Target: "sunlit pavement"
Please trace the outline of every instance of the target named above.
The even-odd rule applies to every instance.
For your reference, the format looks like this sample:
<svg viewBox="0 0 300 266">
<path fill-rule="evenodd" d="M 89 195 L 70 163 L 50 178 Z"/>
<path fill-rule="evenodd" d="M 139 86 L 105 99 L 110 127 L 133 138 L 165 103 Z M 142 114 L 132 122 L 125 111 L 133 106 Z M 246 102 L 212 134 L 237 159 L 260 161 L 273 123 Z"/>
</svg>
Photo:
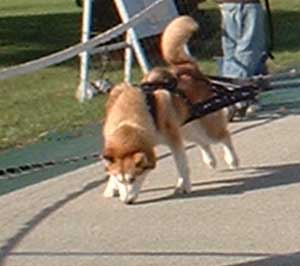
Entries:
<svg viewBox="0 0 300 266">
<path fill-rule="evenodd" d="M 232 123 L 233 140 L 240 158 L 241 164 L 239 170 L 229 171 L 223 161 L 220 147 L 216 145 L 213 149 L 218 159 L 218 167 L 214 170 L 207 169 L 201 159 L 201 153 L 195 146 L 188 144 L 188 153 L 192 175 L 193 190 L 191 194 L 182 197 L 173 195 L 176 173 L 172 158 L 166 148 L 159 147 L 161 158 L 156 169 L 150 174 L 135 205 L 125 205 L 117 199 L 107 199 L 102 196 L 105 184 L 105 174 L 102 164 L 98 163 L 75 171 L 25 188 L 0 197 L 0 265 L 20 266 L 47 265 L 55 266 L 93 265 L 144 266 L 149 265 L 176 266 L 188 265 L 219 266 L 224 265 L 271 266 L 300 265 L 300 115 L 266 117 L 246 122 Z"/>
</svg>

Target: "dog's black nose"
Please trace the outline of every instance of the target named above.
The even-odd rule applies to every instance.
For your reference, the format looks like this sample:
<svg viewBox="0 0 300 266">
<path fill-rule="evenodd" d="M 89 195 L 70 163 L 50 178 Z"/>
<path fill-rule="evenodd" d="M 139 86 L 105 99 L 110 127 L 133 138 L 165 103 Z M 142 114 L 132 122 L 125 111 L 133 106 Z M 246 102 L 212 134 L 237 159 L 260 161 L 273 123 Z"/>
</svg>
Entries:
<svg viewBox="0 0 300 266">
<path fill-rule="evenodd" d="M 130 184 L 134 183 L 135 179 L 135 177 L 131 176 L 133 177 L 129 177 L 128 180 L 128 181 Z"/>
</svg>

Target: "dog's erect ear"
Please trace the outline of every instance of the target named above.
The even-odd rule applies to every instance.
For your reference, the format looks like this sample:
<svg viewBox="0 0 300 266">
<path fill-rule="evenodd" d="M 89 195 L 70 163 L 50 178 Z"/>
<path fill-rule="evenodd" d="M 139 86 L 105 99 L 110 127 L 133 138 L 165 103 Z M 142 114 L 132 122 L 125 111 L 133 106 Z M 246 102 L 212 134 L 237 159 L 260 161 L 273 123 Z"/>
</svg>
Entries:
<svg viewBox="0 0 300 266">
<path fill-rule="evenodd" d="M 146 154 L 142 152 L 137 152 L 139 153 L 135 153 L 133 159 L 136 166 L 137 167 L 141 168 L 145 168 L 147 164 L 147 158 Z"/>
<path fill-rule="evenodd" d="M 134 160 L 136 167 L 141 168 L 153 169 L 155 166 L 155 160 L 152 159 L 152 156 L 148 157 L 146 153 L 142 152 L 139 152 L 134 154 Z"/>
</svg>

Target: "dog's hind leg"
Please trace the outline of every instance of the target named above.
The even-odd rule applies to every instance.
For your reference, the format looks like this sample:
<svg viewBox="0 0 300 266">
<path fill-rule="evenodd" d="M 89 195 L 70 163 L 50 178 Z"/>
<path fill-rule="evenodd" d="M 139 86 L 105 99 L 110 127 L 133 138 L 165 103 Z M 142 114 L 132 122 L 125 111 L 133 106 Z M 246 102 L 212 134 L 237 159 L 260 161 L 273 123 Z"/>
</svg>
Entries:
<svg viewBox="0 0 300 266">
<path fill-rule="evenodd" d="M 234 148 L 230 135 L 229 134 L 221 140 L 222 145 L 223 147 L 224 155 L 224 159 L 225 161 L 228 165 L 230 169 L 236 169 L 239 165 L 239 160 Z"/>
<path fill-rule="evenodd" d="M 209 143 L 213 142 L 212 141 L 208 139 L 208 138 L 201 128 L 198 124 L 196 124 L 183 131 L 184 134 L 186 139 L 196 143 L 200 148 L 202 154 L 202 158 L 205 164 L 210 168 L 215 168 L 217 163 L 216 164 L 216 159 L 212 151 Z"/>
<path fill-rule="evenodd" d="M 213 169 L 216 168 L 216 161 L 215 157 L 212 152 L 210 146 L 211 145 L 205 145 L 197 143 L 200 146 L 203 160 L 205 164 L 209 166 L 209 167 Z"/>
</svg>

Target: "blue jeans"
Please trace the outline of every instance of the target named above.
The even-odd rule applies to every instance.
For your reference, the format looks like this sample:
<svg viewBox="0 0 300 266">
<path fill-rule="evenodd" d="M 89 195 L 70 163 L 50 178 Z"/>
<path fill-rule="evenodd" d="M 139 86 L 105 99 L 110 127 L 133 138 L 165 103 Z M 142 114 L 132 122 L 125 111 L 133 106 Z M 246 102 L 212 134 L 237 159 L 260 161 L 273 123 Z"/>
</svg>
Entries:
<svg viewBox="0 0 300 266">
<path fill-rule="evenodd" d="M 265 25 L 264 20 L 264 11 L 261 4 L 224 3 L 221 7 L 222 21 L 222 41 L 223 57 L 221 65 L 221 75 L 236 78 L 247 78 L 261 73 L 264 66 L 266 55 Z"/>
</svg>

